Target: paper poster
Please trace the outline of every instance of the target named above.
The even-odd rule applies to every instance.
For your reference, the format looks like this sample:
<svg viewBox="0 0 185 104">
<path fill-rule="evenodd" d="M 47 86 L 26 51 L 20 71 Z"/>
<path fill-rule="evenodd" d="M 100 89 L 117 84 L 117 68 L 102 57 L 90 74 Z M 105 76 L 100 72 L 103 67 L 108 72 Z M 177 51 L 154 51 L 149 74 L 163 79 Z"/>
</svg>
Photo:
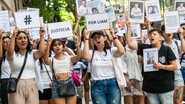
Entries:
<svg viewBox="0 0 185 104">
<path fill-rule="evenodd" d="M 30 28 L 29 30 L 30 36 L 34 39 L 40 39 L 40 35 L 39 30 L 40 32 L 40 27 L 38 28 Z"/>
<path fill-rule="evenodd" d="M 145 4 L 146 10 L 146 14 L 150 22 L 160 21 L 162 19 L 161 16 L 159 2 L 159 0 L 152 0 L 150 1 L 146 1 Z"/>
<path fill-rule="evenodd" d="M 94 1 L 87 2 L 86 7 L 87 5 L 88 13 L 89 14 L 96 14 L 103 13 L 104 12 L 103 8 L 104 9 L 102 5 L 101 6 L 101 1 L 99 0 L 92 0 Z"/>
<path fill-rule="evenodd" d="M 165 12 L 164 15 L 165 29 L 166 31 L 164 32 L 169 33 L 176 33 L 178 30 L 180 26 L 179 17 L 178 11 L 172 11 L 168 12 Z"/>
<path fill-rule="evenodd" d="M 143 52 L 143 57 L 144 61 L 143 59 L 144 63 L 143 61 L 144 65 L 144 72 L 158 71 L 158 69 L 154 68 L 153 65 L 153 61 L 156 62 L 158 62 L 158 52 L 157 48 L 150 48 L 148 49 L 144 49 Z"/>
<path fill-rule="evenodd" d="M 144 23 L 144 1 L 129 1 L 129 14 L 130 22 L 137 23 Z"/>
<path fill-rule="evenodd" d="M 141 36 L 141 31 L 140 24 L 130 24 L 131 30 L 131 37 L 137 39 L 135 38 L 140 38 Z"/>
<path fill-rule="evenodd" d="M 110 28 L 108 14 L 107 13 L 105 14 L 98 14 L 90 15 L 86 15 L 86 22 L 87 30 L 89 31 L 102 30 L 109 29 Z"/>
<path fill-rule="evenodd" d="M 111 22 L 116 21 L 116 18 L 114 10 L 112 6 L 108 6 L 110 7 L 105 8 L 105 13 L 108 13 L 110 23 Z"/>
<path fill-rule="evenodd" d="M 142 36 L 148 36 L 148 30 L 146 29 L 142 30 L 141 31 Z"/>
<path fill-rule="evenodd" d="M 116 25 L 117 25 L 118 32 L 123 34 L 124 33 L 126 32 L 125 23 L 126 19 L 124 14 L 118 14 L 117 17 L 117 21 Z"/>
<path fill-rule="evenodd" d="M 71 23 L 69 22 L 59 22 L 55 23 L 48 23 L 47 25 L 49 34 L 51 34 L 51 36 L 53 39 L 56 38 L 61 38 L 72 37 L 73 36 L 73 32 Z"/>
<path fill-rule="evenodd" d="M 23 12 L 17 12 L 13 13 L 15 14 L 15 19 L 17 27 L 21 29 L 27 28 L 31 28 L 40 27 L 40 21 L 39 12 L 37 11 L 25 11 Z"/>
<path fill-rule="evenodd" d="M 176 0 L 174 6 L 174 10 L 179 12 L 180 23 L 183 24 L 181 23 L 185 23 L 185 1 L 183 0 Z"/>
<path fill-rule="evenodd" d="M 76 0 L 76 2 L 77 12 L 79 16 L 84 16 L 88 13 L 86 5 L 86 0 Z"/>
<path fill-rule="evenodd" d="M 1 29 L 5 32 L 10 32 L 11 31 L 9 18 L 8 11 L 0 11 L 0 29 Z"/>
</svg>

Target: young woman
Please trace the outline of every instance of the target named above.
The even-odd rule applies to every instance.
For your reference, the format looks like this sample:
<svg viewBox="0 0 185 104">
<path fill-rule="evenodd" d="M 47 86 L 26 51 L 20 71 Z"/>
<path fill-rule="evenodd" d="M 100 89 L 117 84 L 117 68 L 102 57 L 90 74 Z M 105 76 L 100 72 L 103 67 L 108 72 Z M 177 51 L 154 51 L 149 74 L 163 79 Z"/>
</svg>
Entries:
<svg viewBox="0 0 185 104">
<path fill-rule="evenodd" d="M 70 75 L 72 69 L 71 68 L 72 63 L 77 63 L 81 56 L 80 48 L 79 45 L 78 38 L 75 34 L 74 36 L 74 40 L 77 50 L 77 55 L 71 56 L 64 54 L 64 47 L 65 47 L 61 39 L 54 39 L 51 44 L 51 39 L 48 40 L 48 45 L 44 58 L 45 63 L 48 65 L 50 64 L 52 71 L 56 71 L 55 72 L 53 76 L 55 79 L 54 83 L 52 83 L 52 95 L 53 103 L 56 104 L 75 104 L 76 102 L 76 95 L 68 97 L 66 96 L 61 97 L 59 94 L 58 87 L 65 83 L 66 82 L 72 82 L 74 84 L 71 77 L 71 73 Z M 51 45 L 51 49 L 55 54 L 53 58 L 49 58 L 49 53 L 50 47 Z"/>
<path fill-rule="evenodd" d="M 11 38 L 8 51 L 7 54 L 7 59 L 9 62 L 11 70 L 11 77 L 13 77 L 17 78 L 20 72 L 22 66 L 24 62 L 25 56 L 27 53 L 27 61 L 23 70 L 23 72 L 17 84 L 17 89 L 15 93 L 13 93 L 9 94 L 9 104 L 39 104 L 38 93 L 38 91 L 35 79 L 36 78 L 35 71 L 35 60 L 40 58 L 43 55 L 44 51 L 44 30 L 45 29 L 41 28 L 40 33 L 40 46 L 38 50 L 33 52 L 31 49 L 31 45 L 28 37 L 24 31 L 18 31 L 18 28 L 16 28 L 13 33 L 13 35 Z"/>
<path fill-rule="evenodd" d="M 111 48 L 107 42 L 106 41 L 107 38 L 106 38 L 104 33 L 101 31 L 97 31 L 93 33 L 92 33 L 91 37 L 89 35 L 91 34 L 88 32 L 86 32 L 84 36 L 85 43 L 84 44 L 83 52 L 83 56 L 86 60 L 90 62 L 89 64 L 90 68 L 89 72 L 91 73 L 91 95 L 93 104 L 119 104 L 120 98 L 120 93 L 121 95 L 120 89 L 116 80 L 115 75 L 113 63 L 113 57 L 121 57 L 124 53 L 124 49 L 122 45 L 119 41 L 116 36 L 113 36 L 113 42 L 115 42 L 115 46 L 118 48 Z M 94 50 L 89 50 L 89 40 L 90 38 L 92 39 L 94 47 Z"/>
</svg>

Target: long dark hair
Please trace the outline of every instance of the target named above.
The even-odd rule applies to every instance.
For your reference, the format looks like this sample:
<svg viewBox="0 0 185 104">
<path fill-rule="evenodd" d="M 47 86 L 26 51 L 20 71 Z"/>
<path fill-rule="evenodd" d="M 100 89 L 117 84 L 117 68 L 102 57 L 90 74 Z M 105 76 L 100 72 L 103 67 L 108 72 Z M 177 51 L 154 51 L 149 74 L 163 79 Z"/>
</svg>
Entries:
<svg viewBox="0 0 185 104">
<path fill-rule="evenodd" d="M 61 40 L 63 39 L 56 38 L 58 39 L 53 39 L 50 47 L 50 51 L 53 51 L 53 47 L 56 41 L 57 42 L 58 41 L 62 43 L 64 49 L 65 45 L 63 41 Z"/>
<path fill-rule="evenodd" d="M 28 35 L 26 35 L 26 32 L 22 31 L 18 31 L 18 32 L 17 36 L 22 33 L 24 33 L 25 34 L 27 38 L 28 44 L 26 48 L 28 52 L 31 52 L 32 50 L 32 46 L 29 39 Z M 15 53 L 18 53 L 19 49 L 17 45 L 15 43 L 15 50 L 14 48 Z M 17 37 L 16 38 L 17 40 Z"/>
<path fill-rule="evenodd" d="M 6 53 L 4 48 L 2 47 L 3 52 L 2 59 L 4 62 L 6 58 L 6 57 L 5 53 L 6 55 Z M 11 39 L 9 36 L 4 36 L 3 39 L 4 41 L 6 38 Z"/>
</svg>

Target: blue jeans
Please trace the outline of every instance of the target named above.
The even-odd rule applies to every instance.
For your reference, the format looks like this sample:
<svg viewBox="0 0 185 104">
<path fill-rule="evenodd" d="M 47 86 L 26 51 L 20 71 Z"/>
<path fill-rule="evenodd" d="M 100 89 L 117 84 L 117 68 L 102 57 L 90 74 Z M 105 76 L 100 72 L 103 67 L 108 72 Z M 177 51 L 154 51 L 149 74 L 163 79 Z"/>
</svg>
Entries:
<svg viewBox="0 0 185 104">
<path fill-rule="evenodd" d="M 95 81 L 91 81 L 91 95 L 93 104 L 119 104 L 121 94 L 120 89 L 117 83 L 116 78 L 110 78 L 112 79 L 99 80 Z"/>
<path fill-rule="evenodd" d="M 175 91 L 169 91 L 171 92 L 161 93 L 148 93 L 147 91 L 147 96 L 149 100 L 150 104 L 173 104 L 173 92 Z"/>
</svg>

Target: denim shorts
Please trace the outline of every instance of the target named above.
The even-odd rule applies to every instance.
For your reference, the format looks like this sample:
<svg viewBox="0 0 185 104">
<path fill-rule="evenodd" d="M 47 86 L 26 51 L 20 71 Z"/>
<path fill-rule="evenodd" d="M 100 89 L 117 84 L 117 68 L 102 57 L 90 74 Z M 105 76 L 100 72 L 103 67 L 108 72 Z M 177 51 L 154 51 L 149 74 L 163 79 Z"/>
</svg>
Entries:
<svg viewBox="0 0 185 104">
<path fill-rule="evenodd" d="M 121 93 L 120 89 L 117 83 L 116 78 L 110 78 L 112 79 L 108 79 L 93 81 L 91 81 L 91 95 L 93 104 L 119 104 Z"/>
<path fill-rule="evenodd" d="M 55 80 L 53 81 L 51 89 L 52 89 L 52 98 L 63 98 L 63 97 L 59 96 L 59 92 L 58 92 L 58 89 L 60 85 L 67 81 L 73 82 L 72 78 L 70 78 L 66 80 Z M 77 90 L 76 90 L 76 87 L 75 87 L 75 90 L 76 90 L 76 95 L 77 95 Z M 74 83 L 73 84 L 74 84 Z M 75 86 L 75 85 L 74 85 Z"/>
<path fill-rule="evenodd" d="M 181 69 L 178 69 L 174 71 L 174 74 L 175 78 L 174 83 L 175 87 L 179 87 L 184 86 L 184 82 L 182 74 L 180 70 Z"/>
</svg>

